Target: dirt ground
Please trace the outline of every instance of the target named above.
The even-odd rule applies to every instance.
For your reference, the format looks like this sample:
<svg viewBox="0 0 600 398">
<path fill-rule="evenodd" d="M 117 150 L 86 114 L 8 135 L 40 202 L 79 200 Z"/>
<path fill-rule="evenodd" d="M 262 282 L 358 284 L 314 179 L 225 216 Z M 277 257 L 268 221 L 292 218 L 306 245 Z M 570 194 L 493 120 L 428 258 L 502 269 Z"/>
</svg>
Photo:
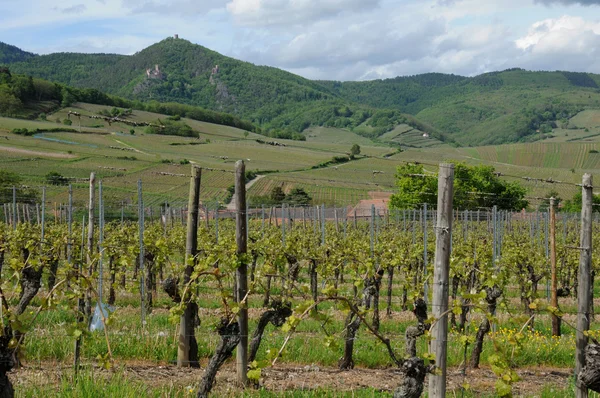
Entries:
<svg viewBox="0 0 600 398">
<path fill-rule="evenodd" d="M 295 366 L 291 364 L 279 364 L 272 368 L 263 369 L 263 376 L 260 382 L 261 386 L 270 391 L 279 392 L 286 390 L 303 390 L 307 391 L 319 389 L 348 392 L 369 387 L 379 391 L 391 392 L 401 383 L 402 377 L 397 369 L 356 369 L 348 371 L 341 371 L 335 368 L 315 366 Z M 203 369 L 178 368 L 173 365 L 138 362 L 132 362 L 122 365 L 118 365 L 112 370 L 106 370 L 93 366 L 95 375 L 99 377 L 108 377 L 113 373 L 152 387 L 180 386 L 193 388 L 199 381 L 204 373 Z M 535 397 L 545 386 L 552 385 L 563 387 L 567 385 L 571 370 L 563 368 L 538 367 L 540 368 L 521 368 L 516 371 L 522 379 L 514 385 L 514 397 Z M 58 386 L 62 377 L 72 373 L 70 367 L 49 362 L 26 366 L 11 373 L 11 379 L 16 387 L 28 385 L 46 385 L 50 383 Z M 465 381 L 469 383 L 474 392 L 493 392 L 496 376 L 486 368 L 476 370 L 467 370 L 466 378 L 460 369 L 449 369 L 448 374 L 448 391 L 459 390 Z M 224 366 L 218 375 L 216 384 L 213 390 L 215 396 L 226 395 L 235 395 L 239 390 L 235 386 L 236 378 L 234 364 L 230 362 Z"/>
<path fill-rule="evenodd" d="M 75 158 L 76 156 L 71 154 L 54 152 L 45 152 L 29 150 L 19 148 L 4 146 L 0 146 L 0 151 L 2 151 L 19 154 L 34 156 L 57 158 L 66 159 Z"/>
</svg>

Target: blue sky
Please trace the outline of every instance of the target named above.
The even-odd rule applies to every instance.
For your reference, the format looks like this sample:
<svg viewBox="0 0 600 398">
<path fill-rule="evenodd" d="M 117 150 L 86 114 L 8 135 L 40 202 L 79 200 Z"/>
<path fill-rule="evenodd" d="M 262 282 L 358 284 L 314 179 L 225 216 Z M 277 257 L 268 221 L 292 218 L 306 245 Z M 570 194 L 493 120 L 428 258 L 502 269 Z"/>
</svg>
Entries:
<svg viewBox="0 0 600 398">
<path fill-rule="evenodd" d="M 515 67 L 539 70 L 568 70 L 600 73 L 600 0 L 263 0 L 63 0 L 59 2 L 44 0 L 0 0 L 0 40 L 33 52 L 42 54 L 60 51 L 134 53 L 177 32 L 181 37 L 227 55 L 250 62 L 278 67 L 313 79 L 362 80 L 430 72 L 439 72 L 469 75 Z"/>
</svg>

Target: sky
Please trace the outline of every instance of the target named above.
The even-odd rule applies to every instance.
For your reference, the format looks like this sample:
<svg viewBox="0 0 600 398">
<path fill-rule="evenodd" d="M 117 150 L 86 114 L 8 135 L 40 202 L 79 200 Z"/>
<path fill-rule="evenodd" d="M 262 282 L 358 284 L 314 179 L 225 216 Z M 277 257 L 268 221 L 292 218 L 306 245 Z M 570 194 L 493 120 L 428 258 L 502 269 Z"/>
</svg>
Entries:
<svg viewBox="0 0 600 398">
<path fill-rule="evenodd" d="M 173 34 L 229 56 L 257 64 L 278 67 L 311 79 L 350 80 L 368 80 L 433 72 L 452 73 L 468 76 L 515 67 L 533 70 L 564 70 L 600 73 L 600 0 L 204 0 L 0 0 L 0 40 L 35 53 L 69 52 L 133 54 Z"/>
</svg>

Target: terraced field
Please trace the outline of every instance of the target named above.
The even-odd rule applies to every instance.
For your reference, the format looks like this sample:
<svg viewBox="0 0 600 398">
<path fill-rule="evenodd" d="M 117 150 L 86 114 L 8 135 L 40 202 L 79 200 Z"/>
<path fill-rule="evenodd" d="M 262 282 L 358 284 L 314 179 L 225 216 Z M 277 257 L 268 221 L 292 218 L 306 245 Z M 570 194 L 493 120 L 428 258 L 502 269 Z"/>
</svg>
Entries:
<svg viewBox="0 0 600 398">
<path fill-rule="evenodd" d="M 428 148 L 441 146 L 445 146 L 444 143 L 428 135 L 424 135 L 425 133 L 406 124 L 400 124 L 395 128 L 379 137 L 379 140 L 383 142 L 419 148 Z"/>
<path fill-rule="evenodd" d="M 46 129 L 66 126 L 52 121 L 66 119 L 68 109 L 48 116 L 49 121 L 34 121 L 0 118 L 0 168 L 19 174 L 32 186 L 42 186 L 45 182 L 44 176 L 50 171 L 55 171 L 67 177 L 85 179 L 94 171 L 103 182 L 108 202 L 126 205 L 137 201 L 137 182 L 140 178 L 144 184 L 144 194 L 148 203 L 177 202 L 186 203 L 189 163 L 196 163 L 204 167 L 201 196 L 206 203 L 224 202 L 228 197 L 227 188 L 233 184 L 233 163 L 239 159 L 245 159 L 247 169 L 266 175 L 249 190 L 249 197 L 268 195 L 273 186 L 282 185 L 286 191 L 302 186 L 319 203 L 342 206 L 355 204 L 359 200 L 369 198 L 368 191 L 394 191 L 395 169 L 405 162 L 423 162 L 429 172 L 436 172 L 436 165 L 441 161 L 462 161 L 474 164 L 491 164 L 509 180 L 518 180 L 529 189 L 529 195 L 544 196 L 551 190 L 557 190 L 563 198 L 571 197 L 577 190 L 576 186 L 550 184 L 525 178 L 546 179 L 579 183 L 583 173 L 600 171 L 600 140 L 563 142 L 548 140 L 523 144 L 458 148 L 436 145 L 425 148 L 406 148 L 400 153 L 384 144 L 383 140 L 396 141 L 418 133 L 405 124 L 382 136 L 378 144 L 349 131 L 333 128 L 315 128 L 305 131 L 307 141 L 275 140 L 282 145 L 275 146 L 257 142 L 274 140 L 233 128 L 186 120 L 188 124 L 201 133 L 200 139 L 171 136 L 147 135 L 140 126 L 131 136 L 128 126 L 82 117 L 82 133 L 65 132 L 42 133 L 27 137 L 9 133 L 13 128 Z M 350 162 L 321 168 L 313 167 L 349 152 L 353 143 L 361 145 L 361 156 Z M 572 122 L 592 127 L 600 118 L 599 112 L 581 112 Z M 72 109 L 82 114 L 94 115 L 106 107 L 77 103 Z M 52 187 L 48 189 L 49 201 L 66 202 L 66 188 Z M 139 121 L 156 121 L 164 115 L 135 111 L 129 118 Z M 73 180 L 76 200 L 84 202 L 87 195 L 86 185 Z M 75 120 L 73 127 L 78 128 L 79 121 Z M 435 141 L 419 136 L 419 140 Z"/>
</svg>

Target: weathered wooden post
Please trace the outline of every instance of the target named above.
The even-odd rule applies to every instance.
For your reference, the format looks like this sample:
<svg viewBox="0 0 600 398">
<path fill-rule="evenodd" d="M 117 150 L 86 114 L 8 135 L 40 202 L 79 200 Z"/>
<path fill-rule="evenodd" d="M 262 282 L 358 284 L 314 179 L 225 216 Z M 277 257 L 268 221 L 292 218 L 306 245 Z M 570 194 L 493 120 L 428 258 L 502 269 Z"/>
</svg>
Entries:
<svg viewBox="0 0 600 398">
<path fill-rule="evenodd" d="M 192 165 L 192 172 L 188 202 L 188 212 L 185 261 L 186 267 L 184 272 L 183 285 L 186 286 L 190 281 L 194 267 L 193 265 L 195 261 L 193 260 L 197 253 L 198 215 L 201 179 L 201 168 Z M 177 367 L 190 366 L 190 343 L 191 337 L 194 333 L 194 319 L 195 313 L 189 303 L 189 297 L 182 297 L 182 301 L 185 305 L 184 312 L 181 316 L 180 320 L 179 339 L 177 359 Z M 197 358 L 192 359 L 197 360 Z"/>
<path fill-rule="evenodd" d="M 244 161 L 240 160 L 235 163 L 235 187 L 236 209 L 236 236 L 237 254 L 241 260 L 237 269 L 236 276 L 236 285 L 237 291 L 235 297 L 239 304 L 238 321 L 240 333 L 240 340 L 237 347 L 236 367 L 238 383 L 244 387 L 247 383 L 248 357 L 248 328 L 247 291 L 247 266 L 245 258 L 247 251 L 247 239 L 246 208 L 245 169 Z M 282 218 L 282 226 L 286 224 Z"/>
<path fill-rule="evenodd" d="M 550 200 L 550 252 L 551 274 L 551 305 L 558 310 L 557 285 L 556 262 L 556 239 L 555 232 L 556 224 L 555 203 L 555 199 L 553 196 Z M 560 336 L 561 332 L 561 318 L 554 314 L 552 314 L 552 336 Z"/>
<path fill-rule="evenodd" d="M 583 177 L 582 184 L 582 202 L 581 221 L 580 244 L 580 254 L 578 284 L 578 305 L 577 320 L 576 343 L 576 360 L 575 369 L 576 381 L 575 386 L 576 398 L 588 398 L 588 388 L 579 381 L 579 376 L 585 364 L 585 349 L 588 343 L 588 339 L 584 332 L 589 331 L 590 323 L 590 312 L 589 295 L 591 275 L 592 228 L 592 199 L 593 195 L 592 176 L 586 173 Z"/>
<path fill-rule="evenodd" d="M 95 216 L 94 212 L 95 208 L 95 185 L 96 181 L 95 177 L 95 173 L 92 172 L 90 176 L 89 185 L 89 194 L 88 217 L 87 244 L 87 258 L 86 258 L 89 269 L 90 276 L 92 272 L 92 258 L 93 250 L 94 228 L 94 224 Z"/>
<path fill-rule="evenodd" d="M 449 295 L 449 263 L 451 248 L 452 217 L 454 164 L 440 164 L 438 176 L 438 193 L 435 260 L 434 264 L 432 310 L 433 315 L 437 320 L 431 331 L 433 339 L 430 344 L 430 350 L 435 356 L 435 364 L 440 370 L 440 375 L 430 375 L 429 386 L 429 397 L 434 398 L 446 397 L 446 369 L 448 322 L 447 312 Z"/>
</svg>

